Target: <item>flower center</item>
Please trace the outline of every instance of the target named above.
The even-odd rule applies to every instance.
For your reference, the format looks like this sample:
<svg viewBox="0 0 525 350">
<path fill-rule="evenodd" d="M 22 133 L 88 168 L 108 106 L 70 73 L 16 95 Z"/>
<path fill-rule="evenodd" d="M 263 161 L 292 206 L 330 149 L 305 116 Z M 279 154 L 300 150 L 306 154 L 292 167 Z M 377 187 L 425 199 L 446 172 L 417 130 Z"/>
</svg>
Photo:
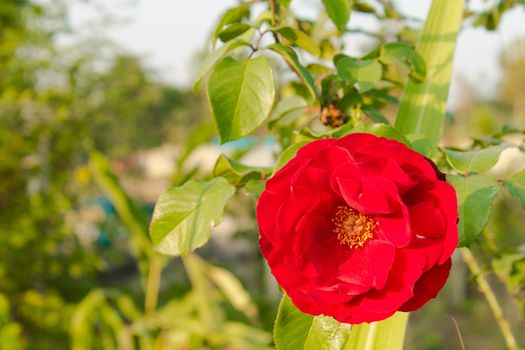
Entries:
<svg viewBox="0 0 525 350">
<path fill-rule="evenodd" d="M 361 247 L 370 239 L 373 237 L 373 232 L 378 224 L 376 220 L 361 213 L 345 205 L 343 206 L 338 206 L 336 213 L 332 221 L 335 226 L 334 230 L 340 243 L 345 244 L 354 249 Z"/>
</svg>

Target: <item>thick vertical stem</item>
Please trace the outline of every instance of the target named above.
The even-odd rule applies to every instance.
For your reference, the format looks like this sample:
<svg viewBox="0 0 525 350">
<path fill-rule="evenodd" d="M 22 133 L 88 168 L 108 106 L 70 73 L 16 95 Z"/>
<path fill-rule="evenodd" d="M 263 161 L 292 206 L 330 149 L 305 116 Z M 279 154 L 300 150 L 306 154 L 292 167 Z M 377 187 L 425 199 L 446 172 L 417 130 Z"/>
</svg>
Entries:
<svg viewBox="0 0 525 350">
<path fill-rule="evenodd" d="M 428 15 L 421 38 L 417 47 L 417 51 L 425 61 L 427 68 L 427 76 L 423 82 L 409 81 L 406 85 L 395 124 L 398 129 L 406 134 L 413 133 L 426 138 L 430 141 L 432 148 L 436 147 L 441 135 L 444 125 L 449 87 L 452 70 L 457 34 L 460 28 L 464 5 L 464 0 L 433 0 Z"/>
</svg>

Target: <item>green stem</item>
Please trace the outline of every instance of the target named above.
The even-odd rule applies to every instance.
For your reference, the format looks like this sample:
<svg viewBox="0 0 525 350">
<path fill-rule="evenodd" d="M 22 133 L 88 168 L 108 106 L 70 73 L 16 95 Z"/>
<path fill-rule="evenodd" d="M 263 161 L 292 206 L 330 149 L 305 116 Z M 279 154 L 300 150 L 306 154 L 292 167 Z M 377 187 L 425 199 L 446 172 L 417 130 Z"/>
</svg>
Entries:
<svg viewBox="0 0 525 350">
<path fill-rule="evenodd" d="M 512 332 L 509 324 L 505 318 L 502 310 L 493 291 L 492 290 L 488 282 L 484 276 L 476 260 L 471 251 L 467 248 L 461 248 L 461 250 L 464 260 L 474 276 L 479 286 L 480 290 L 485 297 L 498 324 L 502 333 L 508 349 L 511 350 L 517 350 L 518 348 L 516 340 Z"/>
<path fill-rule="evenodd" d="M 434 150 L 442 134 L 445 118 L 447 101 L 457 35 L 460 28 L 464 5 L 464 0 L 433 0 L 428 15 L 417 50 L 426 63 L 427 73 L 425 80 L 421 82 L 409 81 L 405 88 L 395 124 L 398 129 L 405 134 L 415 133 L 428 138 Z"/>
<path fill-rule="evenodd" d="M 164 260 L 162 256 L 156 253 L 153 253 L 150 261 L 147 282 L 146 286 L 145 301 L 145 310 L 146 316 L 153 316 L 155 312 L 157 304 L 160 285 L 161 275 L 164 264 Z"/>
</svg>

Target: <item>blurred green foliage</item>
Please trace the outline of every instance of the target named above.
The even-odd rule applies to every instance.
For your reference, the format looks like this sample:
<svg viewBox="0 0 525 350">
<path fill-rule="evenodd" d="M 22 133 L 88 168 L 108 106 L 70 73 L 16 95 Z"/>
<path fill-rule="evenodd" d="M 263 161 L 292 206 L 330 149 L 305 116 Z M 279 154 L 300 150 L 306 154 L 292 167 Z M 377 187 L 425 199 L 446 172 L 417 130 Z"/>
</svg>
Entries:
<svg viewBox="0 0 525 350">
<path fill-rule="evenodd" d="M 200 145 L 207 144 L 215 137 L 202 98 L 160 83 L 138 58 L 121 53 L 108 55 L 111 47 L 88 41 L 72 47 L 58 45 L 56 39 L 68 27 L 65 14 L 57 15 L 40 2 L 27 0 L 2 0 L 0 8 L 0 349 L 113 349 L 117 348 L 166 349 L 264 349 L 271 345 L 270 335 L 277 301 L 271 294 L 272 287 L 257 251 L 257 234 L 253 220 L 254 200 L 238 194 L 225 211 L 249 223 L 233 237 L 246 243 L 253 255 L 248 265 L 242 255 L 231 258 L 229 249 L 221 254 L 214 247 L 198 251 L 209 259 L 205 260 L 193 254 L 169 263 L 154 253 L 146 235 L 151 203 L 138 203 L 123 189 L 122 172 L 115 171 L 115 160 L 125 163 L 130 155 L 168 143 L 180 146 L 170 181 L 177 186 L 194 177 L 206 178 L 197 165 L 186 162 Z M 404 77 L 424 73 L 409 44 L 402 47 L 409 61 L 397 63 L 395 53 L 385 58 L 383 42 L 400 39 L 414 44 L 420 31 L 388 1 L 381 2 L 381 11 L 356 0 L 353 10 L 373 16 L 381 21 L 400 20 L 403 28 L 394 34 L 367 32 L 374 47 L 383 48 L 383 53 L 373 50 L 359 62 L 345 56 L 340 66 L 347 78 L 325 77 L 326 67 L 309 65 L 304 80 L 311 83 L 311 73 L 322 88 L 323 107 L 336 104 L 357 123 L 364 117 L 386 123 L 391 120 Z M 455 275 L 440 299 L 411 317 L 407 348 L 420 349 L 457 348 L 456 330 L 447 314 L 454 314 L 468 347 L 502 348 L 502 343 L 489 310 L 459 261 Z M 444 137 L 447 145 L 455 146 L 468 136 L 484 147 L 505 135 L 505 124 L 524 129 L 525 53 L 523 42 L 515 42 L 502 57 L 503 81 L 494 99 L 466 96 L 450 120 Z M 474 248 L 516 328 L 522 324 L 525 286 L 523 235 L 525 217 L 516 200 L 501 190 L 488 225 Z M 270 125 L 283 149 L 297 141 L 327 136 L 309 128 L 319 115 L 305 104 L 313 93 L 295 80 L 283 84 L 279 97 L 297 99 L 281 106 L 279 113 L 271 117 Z M 330 61 L 345 45 L 332 39 L 332 33 L 323 29 L 327 18 L 316 21 L 297 19 L 276 31 L 289 44 Z M 231 183 L 246 185 L 246 191 L 256 196 L 269 169 L 249 168 L 236 161 L 248 150 L 243 148 L 229 157 L 221 157 L 215 168 L 216 174 L 233 173 Z M 245 8 L 223 16 L 215 37 L 225 41 L 233 35 L 250 34 L 250 29 L 230 26 L 250 15 Z M 86 220 L 95 227 L 96 237 L 85 243 L 75 225 Z M 489 13 L 470 14 L 490 30 L 493 22 Z M 374 90 L 360 73 L 366 68 L 374 70 Z M 520 1 L 501 2 L 497 8 L 497 17 Z M 130 167 L 124 167 L 124 178 L 137 176 Z M 317 38 L 313 43 L 293 31 Z M 287 59 L 297 67 L 298 61 L 288 54 Z M 381 129 L 392 137 L 393 131 L 386 126 Z M 96 218 L 88 217 L 95 207 Z M 377 62 L 386 63 L 379 71 Z"/>
</svg>

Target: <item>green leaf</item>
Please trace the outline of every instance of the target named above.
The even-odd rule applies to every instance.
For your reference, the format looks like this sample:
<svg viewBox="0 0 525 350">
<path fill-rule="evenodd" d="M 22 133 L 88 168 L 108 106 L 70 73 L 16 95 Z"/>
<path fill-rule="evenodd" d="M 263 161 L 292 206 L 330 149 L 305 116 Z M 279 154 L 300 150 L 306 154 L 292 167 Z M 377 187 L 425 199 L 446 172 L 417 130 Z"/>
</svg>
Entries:
<svg viewBox="0 0 525 350">
<path fill-rule="evenodd" d="M 493 177 L 477 175 L 471 176 L 459 176 L 447 175 L 447 181 L 454 186 L 457 194 L 458 204 L 459 221 L 458 226 L 460 239 L 459 246 L 470 246 L 478 236 L 487 222 L 496 196 L 500 187 L 498 183 Z"/>
<path fill-rule="evenodd" d="M 393 42 L 391 43 L 387 43 L 381 46 L 379 60 L 385 64 L 398 63 L 406 64 L 411 70 L 411 77 L 421 82 L 425 77 L 427 73 L 425 62 L 421 56 L 409 44 L 401 42 Z"/>
<path fill-rule="evenodd" d="M 366 91 L 374 84 L 380 81 L 382 76 L 383 70 L 381 64 L 375 60 L 360 60 L 345 56 L 338 59 L 336 65 L 338 75 L 343 79 L 351 83 L 358 83 L 364 87 L 367 87 Z M 361 87 L 360 90 L 364 90 Z"/>
<path fill-rule="evenodd" d="M 155 250 L 161 253 L 169 255 L 181 255 L 189 253 L 207 242 L 210 237 L 210 227 L 216 226 L 221 220 L 223 211 L 227 201 L 232 197 L 236 189 L 223 178 L 215 178 L 209 181 L 201 181 L 191 180 L 182 186 L 168 189 L 160 197 L 155 206 L 150 228 L 150 236 L 155 246 Z"/>
<path fill-rule="evenodd" d="M 235 38 L 236 38 L 244 33 L 251 28 L 251 26 L 247 24 L 241 23 L 233 23 L 225 28 L 219 33 L 218 37 L 222 42 L 226 42 Z"/>
<path fill-rule="evenodd" d="M 301 64 L 297 55 L 295 51 L 291 48 L 281 44 L 272 44 L 266 47 L 277 53 L 283 57 L 303 81 L 311 95 L 316 99 L 318 95 L 318 92 L 314 82 L 314 80 L 309 71 Z"/>
<path fill-rule="evenodd" d="M 250 179 L 246 184 L 244 188 L 245 192 L 251 195 L 256 198 L 259 198 L 260 194 L 264 191 L 265 187 L 265 182 L 264 180 L 256 179 Z"/>
<path fill-rule="evenodd" d="M 274 339 L 277 350 L 300 350 L 307 349 L 316 350 L 341 349 L 345 339 L 348 335 L 351 326 L 346 324 L 341 324 L 330 317 L 324 316 L 315 317 L 311 315 L 305 314 L 298 310 L 287 296 L 283 296 L 282 300 L 280 304 L 274 329 Z"/>
<path fill-rule="evenodd" d="M 371 119 L 376 122 L 384 124 L 390 124 L 389 120 L 379 111 L 376 109 L 372 107 L 364 105 L 363 107 L 362 105 L 362 111 Z"/>
<path fill-rule="evenodd" d="M 230 52 L 237 48 L 244 46 L 250 46 L 250 43 L 241 39 L 229 41 L 208 55 L 204 61 L 200 64 L 196 80 L 192 87 L 192 90 L 195 94 L 198 93 L 202 81 L 207 73 L 210 72 L 217 63 L 220 60 Z"/>
<path fill-rule="evenodd" d="M 250 14 L 249 7 L 242 3 L 240 6 L 229 9 L 223 14 L 214 32 L 214 42 L 218 38 L 220 34 L 223 30 L 224 26 L 231 24 L 237 23 L 241 22 L 244 18 L 248 18 Z"/>
<path fill-rule="evenodd" d="M 320 49 L 318 45 L 305 33 L 297 29 L 287 26 L 276 29 L 275 31 L 290 42 L 291 44 L 296 46 L 308 52 L 317 57 L 319 57 L 320 53 Z"/>
<path fill-rule="evenodd" d="M 289 161 L 293 158 L 294 158 L 298 150 L 303 146 L 308 143 L 310 142 L 308 141 L 301 141 L 290 146 L 285 150 L 283 152 L 279 158 L 276 164 L 274 169 L 274 173 L 275 173 L 279 170 Z"/>
<path fill-rule="evenodd" d="M 275 91 L 274 80 L 270 64 L 267 58 L 263 56 L 251 59 L 238 61 L 230 57 L 226 57 L 217 65 L 208 79 L 207 90 L 210 105 L 220 137 L 222 143 L 237 139 L 248 134 L 257 128 L 268 117 L 275 98 Z"/>
<path fill-rule="evenodd" d="M 399 312 L 386 320 L 369 324 L 351 325 L 339 322 L 328 316 L 314 316 L 302 313 L 296 308 L 287 296 L 283 296 L 279 308 L 274 330 L 274 339 L 277 350 L 337 350 L 341 349 L 352 350 L 402 350 L 405 330 L 408 318 L 408 313 Z"/>
<path fill-rule="evenodd" d="M 432 149 L 435 150 L 443 129 L 446 113 L 446 106 L 451 75 L 457 35 L 460 27 L 463 14 L 464 0 L 433 0 L 417 50 L 425 62 L 427 70 L 426 76 L 423 82 L 417 82 L 413 80 L 408 81 L 403 94 L 397 116 L 395 126 L 404 134 L 414 133 L 423 135 L 429 139 Z"/>
<path fill-rule="evenodd" d="M 216 177 L 225 177 L 232 185 L 243 185 L 253 179 L 263 179 L 272 172 L 272 168 L 254 167 L 245 165 L 222 154 L 217 161 L 212 174 Z"/>
<path fill-rule="evenodd" d="M 298 96 L 294 95 L 283 99 L 278 102 L 272 113 L 270 117 L 270 121 L 269 126 L 271 128 L 276 124 L 283 125 L 287 126 L 300 117 L 305 109 L 307 108 L 307 102 L 302 98 Z"/>
<path fill-rule="evenodd" d="M 351 12 L 351 0 L 322 0 L 326 11 L 329 17 L 335 25 L 340 32 L 344 31 L 349 20 Z"/>
<path fill-rule="evenodd" d="M 525 211 L 525 169 L 520 172 L 516 174 L 509 179 L 504 182 L 504 186 L 508 189 L 512 196 L 520 203 Z"/>
<path fill-rule="evenodd" d="M 502 145 L 488 147 L 484 149 L 467 151 L 459 151 L 448 149 L 443 149 L 443 150 L 450 165 L 462 173 L 466 174 L 471 172 L 480 173 L 486 172 L 493 168 L 499 159 L 501 152 L 512 146 L 508 144 L 500 144 Z"/>
</svg>

